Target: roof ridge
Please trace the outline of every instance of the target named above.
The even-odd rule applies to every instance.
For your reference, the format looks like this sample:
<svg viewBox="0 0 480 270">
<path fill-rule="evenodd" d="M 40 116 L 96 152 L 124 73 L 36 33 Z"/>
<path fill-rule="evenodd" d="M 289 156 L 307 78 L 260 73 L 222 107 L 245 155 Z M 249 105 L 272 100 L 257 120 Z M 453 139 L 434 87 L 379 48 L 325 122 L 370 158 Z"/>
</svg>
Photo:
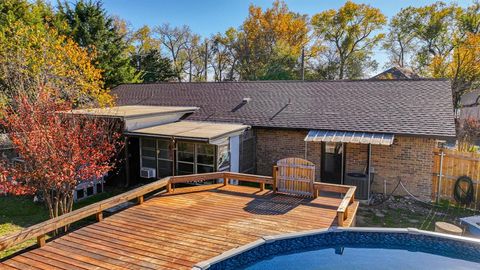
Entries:
<svg viewBox="0 0 480 270">
<path fill-rule="evenodd" d="M 158 82 L 136 83 L 123 83 L 118 85 L 113 88 L 123 85 L 145 85 L 168 84 L 176 84 L 180 85 L 197 84 L 238 84 L 261 83 L 312 83 L 333 82 L 337 83 L 346 82 L 375 82 L 412 81 L 448 81 L 448 78 L 423 78 L 401 79 L 382 79 L 369 78 L 365 79 L 354 79 L 332 80 L 271 80 L 261 80 L 251 81 L 253 80 L 245 81 L 225 81 L 215 82 L 211 81 L 203 82 L 172 82 L 168 81 L 164 82 Z"/>
</svg>

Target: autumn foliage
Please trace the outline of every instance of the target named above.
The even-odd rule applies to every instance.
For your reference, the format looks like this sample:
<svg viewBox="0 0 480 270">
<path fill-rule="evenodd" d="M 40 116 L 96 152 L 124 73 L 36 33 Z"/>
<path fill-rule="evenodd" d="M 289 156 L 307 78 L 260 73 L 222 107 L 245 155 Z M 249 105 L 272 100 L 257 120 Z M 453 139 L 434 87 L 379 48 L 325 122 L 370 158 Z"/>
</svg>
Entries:
<svg viewBox="0 0 480 270">
<path fill-rule="evenodd" d="M 92 64 L 92 59 L 95 54 L 95 50 L 88 50 L 81 47 L 71 39 L 61 35 L 53 28 L 42 24 L 30 25 L 19 22 L 15 22 L 6 27 L 0 29 L 0 84 L 2 88 L 0 95 L 0 105 L 4 106 L 12 102 L 13 97 L 20 95 L 27 95 L 31 98 L 36 96 L 39 89 L 50 90 L 54 91 L 58 98 L 71 103 L 75 106 L 87 104 L 96 104 L 100 106 L 113 104 L 113 98 L 104 87 L 101 71 Z"/>
<path fill-rule="evenodd" d="M 2 111 L 3 117 L 0 122 L 6 129 L 12 142 L 23 162 L 14 162 L 5 160 L 0 163 L 3 175 L 0 181 L 0 190 L 14 194 L 39 194 L 45 201 L 52 218 L 66 213 L 72 210 L 74 190 L 79 183 L 92 180 L 102 176 L 112 169 L 116 161 L 115 156 L 121 145 L 119 141 L 118 123 L 108 119 L 89 117 L 70 113 L 71 104 L 66 102 L 55 102 L 56 98 L 48 91 L 41 91 L 37 99 L 32 100 L 23 95 L 14 98 L 15 105 Z"/>
</svg>

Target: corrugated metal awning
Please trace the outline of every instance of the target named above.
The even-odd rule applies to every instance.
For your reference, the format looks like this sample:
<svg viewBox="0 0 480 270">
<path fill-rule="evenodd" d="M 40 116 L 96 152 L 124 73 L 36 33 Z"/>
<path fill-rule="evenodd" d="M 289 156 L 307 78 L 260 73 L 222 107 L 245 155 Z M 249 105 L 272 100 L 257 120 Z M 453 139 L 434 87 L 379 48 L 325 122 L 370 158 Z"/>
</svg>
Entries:
<svg viewBox="0 0 480 270">
<path fill-rule="evenodd" d="M 310 130 L 304 140 L 307 142 L 331 142 L 354 143 L 366 144 L 383 145 L 389 145 L 393 144 L 394 136 L 393 134 L 381 133 L 357 132 L 334 131 L 316 130 Z"/>
</svg>

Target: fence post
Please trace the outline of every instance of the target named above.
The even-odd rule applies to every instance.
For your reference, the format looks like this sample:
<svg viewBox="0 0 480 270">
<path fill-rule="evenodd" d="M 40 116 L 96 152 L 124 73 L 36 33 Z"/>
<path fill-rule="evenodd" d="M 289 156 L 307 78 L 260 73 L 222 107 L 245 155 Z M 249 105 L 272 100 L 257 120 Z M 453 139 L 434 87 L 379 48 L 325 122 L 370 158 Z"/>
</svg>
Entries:
<svg viewBox="0 0 480 270">
<path fill-rule="evenodd" d="M 443 161 L 445 154 L 443 151 L 443 149 L 440 149 L 440 162 L 439 169 L 438 180 L 437 191 L 436 198 L 436 202 L 439 203 L 440 197 L 441 187 L 441 183 L 443 175 Z"/>
</svg>

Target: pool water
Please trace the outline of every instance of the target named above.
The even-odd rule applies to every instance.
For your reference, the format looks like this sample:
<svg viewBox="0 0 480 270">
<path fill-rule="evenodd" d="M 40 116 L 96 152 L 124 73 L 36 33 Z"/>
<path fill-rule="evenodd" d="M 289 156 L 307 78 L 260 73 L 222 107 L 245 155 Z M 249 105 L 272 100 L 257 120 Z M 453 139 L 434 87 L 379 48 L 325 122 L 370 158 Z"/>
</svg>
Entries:
<svg viewBox="0 0 480 270">
<path fill-rule="evenodd" d="M 224 259 L 220 259 L 210 265 L 209 270 L 271 270 L 275 269 L 288 270 L 386 270 L 429 269 L 442 270 L 446 269 L 465 270 L 480 270 L 480 241 L 461 238 L 450 237 L 418 230 L 412 232 L 405 229 L 394 229 L 395 231 L 384 232 L 380 231 L 358 231 L 354 230 L 331 231 L 283 238 L 279 237 L 274 240 L 265 241 L 244 250 L 240 249 L 234 255 Z"/>
<path fill-rule="evenodd" d="M 453 269 L 466 270 L 480 269 L 480 264 L 475 262 L 452 258 L 439 255 L 422 252 L 414 252 L 406 250 L 392 249 L 360 248 L 328 248 L 316 250 L 299 252 L 291 254 L 281 255 L 266 259 L 240 269 L 247 270 L 272 270 L 276 269 L 291 270 L 338 270 L 342 269 L 357 270 L 403 270 L 424 269 L 449 270 Z"/>
</svg>

